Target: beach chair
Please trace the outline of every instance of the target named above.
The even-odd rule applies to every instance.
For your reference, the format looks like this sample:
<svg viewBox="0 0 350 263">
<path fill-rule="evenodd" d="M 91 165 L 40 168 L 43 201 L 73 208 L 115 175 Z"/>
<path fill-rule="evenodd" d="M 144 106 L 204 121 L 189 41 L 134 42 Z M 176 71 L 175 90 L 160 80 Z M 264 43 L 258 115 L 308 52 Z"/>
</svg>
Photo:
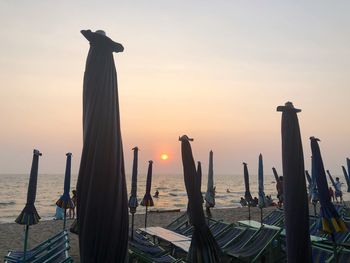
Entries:
<svg viewBox="0 0 350 263">
<path fill-rule="evenodd" d="M 252 228 L 245 228 L 244 231 L 237 236 L 226 244 L 222 249 L 225 254 L 233 253 L 233 252 L 237 251 L 247 243 L 259 230 Z"/>
<path fill-rule="evenodd" d="M 230 226 L 232 224 L 230 224 L 223 222 L 219 222 L 221 221 L 217 222 L 216 224 L 212 224 L 209 228 L 214 237 L 219 234 Z"/>
<path fill-rule="evenodd" d="M 242 234 L 245 229 L 240 227 L 231 227 L 233 226 L 226 228 L 225 230 L 217 234 L 216 237 L 214 234 L 214 237 L 216 240 L 220 248 L 224 248 L 226 246 L 237 237 L 241 234 Z"/>
<path fill-rule="evenodd" d="M 170 229 L 168 230 L 173 230 L 173 231 L 178 228 L 182 225 L 188 221 L 187 213 L 183 213 L 180 217 L 177 218 L 164 228 Z"/>
<path fill-rule="evenodd" d="M 283 210 L 277 208 L 269 213 L 268 215 L 263 218 L 262 223 L 268 225 L 272 225 L 277 226 L 284 218 L 284 214 Z"/>
<path fill-rule="evenodd" d="M 329 260 L 333 257 L 333 251 L 331 248 L 327 248 L 323 246 L 313 245 L 312 246 L 312 254 L 313 262 L 325 263 L 330 261 Z"/>
<path fill-rule="evenodd" d="M 337 262 L 340 263 L 349 263 L 350 261 L 350 251 L 349 249 L 341 248 L 339 252 L 337 254 Z M 333 257 L 328 261 L 326 262 L 329 263 L 334 262 L 335 260 L 334 254 Z"/>
<path fill-rule="evenodd" d="M 280 247 L 279 234 L 282 230 L 275 228 L 271 228 L 266 226 L 262 227 L 250 238 L 243 245 L 234 247 L 227 247 L 224 251 L 226 254 L 239 260 L 245 262 L 256 262 L 262 258 L 264 258 L 264 262 L 273 261 L 280 257 L 281 249 Z"/>
<path fill-rule="evenodd" d="M 138 249 L 134 247 L 129 247 L 129 257 L 132 263 L 134 258 L 137 262 L 146 263 L 162 262 L 165 263 L 175 263 L 182 262 L 182 260 L 181 259 L 177 259 L 172 256 L 168 253 L 159 255 L 151 255 L 146 253 L 148 252 L 142 252 L 144 251 Z"/>
<path fill-rule="evenodd" d="M 68 262 L 72 262 L 72 259 L 69 257 L 68 252 L 69 247 L 68 234 L 66 231 L 63 231 L 43 242 L 30 250 L 28 250 L 26 254 L 26 258 L 25 262 Z M 23 251 L 9 251 L 9 253 L 5 256 L 4 261 L 7 262 L 23 262 Z"/>
</svg>

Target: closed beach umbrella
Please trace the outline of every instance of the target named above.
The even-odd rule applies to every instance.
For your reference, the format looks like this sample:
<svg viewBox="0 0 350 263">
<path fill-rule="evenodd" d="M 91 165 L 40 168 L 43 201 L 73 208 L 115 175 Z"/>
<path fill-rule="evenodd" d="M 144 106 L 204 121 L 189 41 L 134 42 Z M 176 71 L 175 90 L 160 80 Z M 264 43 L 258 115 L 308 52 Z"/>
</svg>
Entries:
<svg viewBox="0 0 350 263">
<path fill-rule="evenodd" d="M 348 175 L 350 174 L 350 159 L 348 158 L 346 158 L 347 163 L 347 167 Z M 347 177 L 350 179 L 349 176 Z M 350 181 L 350 180 L 349 180 L 349 181 Z"/>
<path fill-rule="evenodd" d="M 311 172 L 312 185 L 311 196 L 311 200 L 314 207 L 314 212 L 315 218 L 317 215 L 316 210 L 317 202 L 319 201 L 319 197 L 316 180 L 315 167 L 315 163 L 313 157 L 311 157 L 311 165 L 312 163 Z"/>
<path fill-rule="evenodd" d="M 303 151 L 297 112 L 302 111 L 295 108 L 291 102 L 287 102 L 284 106 L 277 107 L 277 110 L 282 112 L 281 132 L 282 136 L 282 158 L 284 182 L 284 205 L 287 251 L 287 262 L 290 263 L 312 262 L 311 253 L 311 246 L 309 232 L 309 214 L 308 201 L 306 189 L 304 162 Z"/>
<path fill-rule="evenodd" d="M 88 54 L 84 76 L 83 93 L 83 147 L 77 186 L 77 221 L 79 229 L 79 245 L 81 262 L 126 262 L 128 249 L 128 199 L 126 186 L 124 162 L 121 133 L 116 69 L 114 63 L 113 52 L 123 52 L 123 46 L 107 37 L 103 31 L 92 32 L 84 29 L 81 34 L 90 42 L 90 49 Z"/>
<path fill-rule="evenodd" d="M 264 191 L 264 183 L 263 166 L 263 159 L 261 154 L 259 155 L 258 172 L 258 189 L 259 199 L 258 204 L 260 208 L 262 208 L 266 206 L 266 199 Z"/>
<path fill-rule="evenodd" d="M 64 209 L 64 220 L 63 229 L 67 228 L 66 227 L 66 210 L 70 208 L 74 208 L 74 204 L 70 197 L 70 191 L 71 171 L 71 158 L 72 154 L 71 153 L 67 153 L 66 156 L 66 165 L 64 183 L 64 192 L 62 196 L 60 197 L 56 203 L 57 206 L 63 209 Z"/>
<path fill-rule="evenodd" d="M 260 210 L 261 217 L 260 219 L 262 225 L 263 212 L 263 208 L 266 207 L 266 199 L 264 191 L 264 184 L 263 165 L 263 161 L 262 154 L 259 155 L 258 172 L 258 193 L 259 197 L 258 199 L 258 203 Z"/>
<path fill-rule="evenodd" d="M 185 186 L 188 197 L 189 217 L 194 229 L 189 250 L 187 257 L 187 261 L 193 263 L 199 263 L 220 262 L 220 249 L 206 223 L 202 206 L 202 201 L 199 180 L 195 178 L 198 176 L 195 165 L 189 140 L 192 140 L 185 135 L 180 137 L 182 158 L 184 175 Z"/>
<path fill-rule="evenodd" d="M 38 167 L 39 162 L 39 158 L 42 154 L 38 150 L 34 149 L 31 169 L 29 182 L 27 196 L 27 201 L 25 207 L 15 221 L 18 224 L 25 225 L 24 251 L 23 260 L 25 262 L 27 247 L 28 236 L 29 226 L 39 223 L 40 217 L 35 207 L 35 203 L 37 187 Z"/>
<path fill-rule="evenodd" d="M 134 147 L 132 150 L 134 151 L 133 160 L 132 175 L 131 190 L 131 194 L 129 200 L 129 208 L 130 212 L 132 215 L 132 224 L 131 235 L 131 239 L 133 239 L 134 219 L 134 214 L 136 213 L 136 209 L 138 205 L 137 194 L 137 187 L 138 159 L 138 147 Z"/>
<path fill-rule="evenodd" d="M 307 179 L 309 185 L 313 184 L 312 183 L 312 180 L 310 175 L 308 171 L 309 170 L 305 170 L 306 179 Z"/>
<path fill-rule="evenodd" d="M 329 170 L 326 170 L 326 171 L 333 186 L 336 191 L 336 184 Z"/>
<path fill-rule="evenodd" d="M 320 209 L 320 216 L 322 219 L 322 223 L 319 229 L 328 234 L 331 234 L 334 240 L 333 234 L 336 232 L 343 232 L 347 231 L 347 227 L 337 212 L 331 200 L 325 171 L 318 143 L 318 139 L 314 137 L 310 137 L 312 154 L 315 165 L 314 167 L 315 169 L 316 180 L 318 189 L 321 208 Z"/>
<path fill-rule="evenodd" d="M 202 179 L 202 172 L 201 163 L 199 160 L 197 163 L 197 175 L 196 180 L 198 180 L 198 184 L 200 187 L 200 191 L 201 191 Z M 204 202 L 204 201 L 203 197 L 202 192 L 201 192 L 202 202 L 203 204 Z"/>
<path fill-rule="evenodd" d="M 214 186 L 213 175 L 214 177 L 213 168 L 213 153 L 214 152 L 210 151 L 209 156 L 209 164 L 208 177 L 207 190 L 205 195 L 205 199 L 206 203 L 205 203 L 207 215 L 208 217 L 212 217 L 211 216 L 210 208 L 215 206 L 215 195 Z"/>
<path fill-rule="evenodd" d="M 244 170 L 244 174 L 245 192 L 245 200 L 247 201 L 248 205 L 248 217 L 249 221 L 251 219 L 250 210 L 251 202 L 253 199 L 250 192 L 249 178 L 249 174 L 247 166 L 247 163 L 243 162 Z"/>
<path fill-rule="evenodd" d="M 279 181 L 279 177 L 277 172 L 275 168 L 276 167 L 272 167 L 272 170 L 277 184 Z"/>
<path fill-rule="evenodd" d="M 154 204 L 151 194 L 152 173 L 152 168 L 153 162 L 154 161 L 150 160 L 149 163 L 147 175 L 146 186 L 146 191 L 143 200 L 141 201 L 141 205 L 146 207 L 145 222 L 145 229 L 147 226 L 147 219 L 148 207 L 151 206 L 151 207 L 155 205 Z"/>
<path fill-rule="evenodd" d="M 347 188 L 347 192 L 350 192 L 350 181 L 349 174 L 347 172 L 345 167 L 343 166 L 342 165 L 342 169 L 346 182 L 348 187 Z"/>
</svg>

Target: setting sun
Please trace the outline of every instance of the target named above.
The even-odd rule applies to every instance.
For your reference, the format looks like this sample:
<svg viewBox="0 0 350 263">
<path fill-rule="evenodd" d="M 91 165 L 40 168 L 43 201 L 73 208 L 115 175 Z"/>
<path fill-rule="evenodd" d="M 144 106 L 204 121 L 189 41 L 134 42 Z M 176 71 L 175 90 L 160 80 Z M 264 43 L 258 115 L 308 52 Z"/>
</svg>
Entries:
<svg viewBox="0 0 350 263">
<path fill-rule="evenodd" d="M 162 155 L 161 153 L 161 159 L 163 160 L 167 160 L 169 158 L 167 154 L 163 153 Z"/>
</svg>

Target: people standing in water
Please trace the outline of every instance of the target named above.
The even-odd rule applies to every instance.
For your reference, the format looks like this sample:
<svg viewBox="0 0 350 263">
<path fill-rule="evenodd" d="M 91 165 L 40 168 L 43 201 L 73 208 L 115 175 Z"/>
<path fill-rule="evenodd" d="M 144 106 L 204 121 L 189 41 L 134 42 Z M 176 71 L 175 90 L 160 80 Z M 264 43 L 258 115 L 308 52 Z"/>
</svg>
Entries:
<svg viewBox="0 0 350 263">
<path fill-rule="evenodd" d="M 153 197 L 158 198 L 159 197 L 159 193 L 158 189 L 157 189 Z"/>
<path fill-rule="evenodd" d="M 331 199 L 332 202 L 334 202 L 335 197 L 334 196 L 334 192 L 332 188 L 333 187 L 329 187 L 329 192 Z"/>
<path fill-rule="evenodd" d="M 341 187 L 341 183 L 342 184 L 339 179 L 339 177 L 336 177 L 335 190 L 335 197 L 337 204 L 338 202 L 338 197 L 340 198 L 340 202 L 343 202 Z"/>
<path fill-rule="evenodd" d="M 284 177 L 280 176 L 278 181 L 276 185 L 277 195 L 278 201 L 279 199 L 278 203 L 278 206 L 281 207 L 282 207 L 283 203 L 283 178 Z"/>
</svg>

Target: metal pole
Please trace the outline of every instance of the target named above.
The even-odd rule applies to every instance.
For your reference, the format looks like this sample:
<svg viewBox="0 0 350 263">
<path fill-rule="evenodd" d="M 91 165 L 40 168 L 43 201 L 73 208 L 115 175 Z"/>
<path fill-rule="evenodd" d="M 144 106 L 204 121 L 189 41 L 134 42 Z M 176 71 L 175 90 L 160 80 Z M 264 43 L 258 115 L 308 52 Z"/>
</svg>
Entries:
<svg viewBox="0 0 350 263">
<path fill-rule="evenodd" d="M 131 235 L 131 240 L 133 240 L 134 225 L 134 213 L 132 213 L 132 222 Z"/>
<path fill-rule="evenodd" d="M 262 207 L 260 208 L 261 214 L 260 212 L 261 225 L 262 227 L 263 222 L 262 224 L 263 218 L 263 211 Z"/>
<path fill-rule="evenodd" d="M 146 210 L 145 219 L 145 228 L 147 228 L 147 216 L 148 210 L 148 206 L 146 206 Z"/>
<path fill-rule="evenodd" d="M 250 222 L 251 218 L 250 205 L 249 203 L 248 205 L 248 219 Z"/>
<path fill-rule="evenodd" d="M 25 225 L 25 231 L 24 246 L 23 261 L 24 262 L 26 262 L 26 257 L 27 247 L 28 237 L 29 229 L 29 225 Z"/>
<path fill-rule="evenodd" d="M 67 210 L 65 207 L 64 212 L 64 219 L 63 226 L 63 230 L 66 230 L 66 210 Z"/>
</svg>

